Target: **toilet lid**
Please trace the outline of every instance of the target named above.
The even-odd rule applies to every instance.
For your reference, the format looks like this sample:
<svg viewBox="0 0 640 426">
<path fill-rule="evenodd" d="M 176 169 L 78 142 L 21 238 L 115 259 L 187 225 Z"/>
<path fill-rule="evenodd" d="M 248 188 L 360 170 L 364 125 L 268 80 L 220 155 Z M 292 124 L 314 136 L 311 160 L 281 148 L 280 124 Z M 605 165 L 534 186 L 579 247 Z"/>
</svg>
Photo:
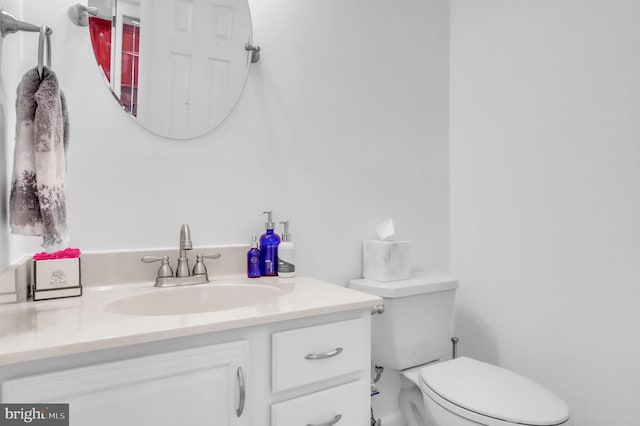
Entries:
<svg viewBox="0 0 640 426">
<path fill-rule="evenodd" d="M 427 366 L 420 371 L 421 384 L 427 387 L 426 391 L 439 405 L 452 404 L 447 408 L 462 416 L 469 418 L 468 414 L 485 416 L 500 420 L 524 425 L 541 426 L 560 425 L 569 418 L 569 410 L 565 403 L 557 396 L 542 386 L 524 377 L 502 368 L 464 357 Z"/>
</svg>

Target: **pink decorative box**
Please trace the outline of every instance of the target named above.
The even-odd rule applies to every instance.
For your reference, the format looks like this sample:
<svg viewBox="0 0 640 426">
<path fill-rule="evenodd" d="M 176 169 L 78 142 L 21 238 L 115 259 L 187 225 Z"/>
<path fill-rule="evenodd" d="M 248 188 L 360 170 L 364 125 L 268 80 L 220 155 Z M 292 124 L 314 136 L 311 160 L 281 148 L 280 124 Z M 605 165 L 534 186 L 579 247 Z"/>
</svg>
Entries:
<svg viewBox="0 0 640 426">
<path fill-rule="evenodd" d="M 80 268 L 80 251 L 77 249 L 67 249 L 54 253 L 39 253 L 33 256 L 33 263 L 34 267 L 33 274 L 33 301 L 60 298 L 82 296 L 82 290 Z"/>
</svg>

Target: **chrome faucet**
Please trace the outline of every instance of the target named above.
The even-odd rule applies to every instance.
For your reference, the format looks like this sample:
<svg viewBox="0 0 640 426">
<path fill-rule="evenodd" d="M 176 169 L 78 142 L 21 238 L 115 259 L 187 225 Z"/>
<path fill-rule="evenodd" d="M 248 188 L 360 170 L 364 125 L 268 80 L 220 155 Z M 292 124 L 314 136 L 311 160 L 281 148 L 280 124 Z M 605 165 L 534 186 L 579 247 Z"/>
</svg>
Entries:
<svg viewBox="0 0 640 426">
<path fill-rule="evenodd" d="M 182 224 L 180 231 L 179 255 L 175 275 L 169 264 L 169 256 L 145 256 L 140 260 L 144 263 L 148 263 L 160 261 L 161 265 L 157 273 L 155 287 L 169 287 L 207 283 L 209 282 L 208 273 L 203 259 L 216 259 L 221 257 L 221 253 L 199 254 L 196 257 L 196 262 L 192 271 L 189 267 L 187 252 L 193 249 L 190 229 L 187 224 Z"/>
</svg>

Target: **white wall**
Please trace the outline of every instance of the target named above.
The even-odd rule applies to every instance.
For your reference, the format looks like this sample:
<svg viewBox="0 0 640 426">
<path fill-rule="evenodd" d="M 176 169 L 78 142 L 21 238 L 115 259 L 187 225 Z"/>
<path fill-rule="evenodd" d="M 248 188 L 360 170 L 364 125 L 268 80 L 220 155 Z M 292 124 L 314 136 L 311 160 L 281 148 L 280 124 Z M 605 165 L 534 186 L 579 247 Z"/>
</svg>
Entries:
<svg viewBox="0 0 640 426">
<path fill-rule="evenodd" d="M 454 0 L 451 4 L 451 257 L 452 271 L 460 280 L 456 331 L 461 339 L 461 352 L 516 370 L 551 387 L 569 403 L 576 426 L 637 426 L 640 416 L 640 340 L 640 286 L 640 26 L 640 3 L 634 0 L 570 0 L 564 1 Z"/>
<path fill-rule="evenodd" d="M 119 249 L 176 246 L 181 222 L 190 224 L 195 245 L 249 243 L 252 235 L 263 233 L 263 210 L 273 209 L 276 220 L 290 219 L 300 272 L 344 285 L 361 274 L 361 239 L 373 237 L 374 224 L 393 217 L 400 237 L 412 240 L 413 266 L 419 269 L 448 266 L 448 126 L 447 4 L 441 0 L 401 0 L 392 5 L 382 0 L 340 2 L 283 0 L 251 1 L 255 42 L 262 47 L 262 60 L 252 69 L 244 95 L 231 117 L 212 133 L 192 141 L 167 140 L 149 133 L 125 116 L 106 89 L 93 58 L 87 29 L 74 26 L 66 17 L 67 0 L 26 1 L 22 18 L 35 23 L 46 23 L 53 28 L 53 67 L 67 96 L 71 120 L 68 180 L 68 208 L 72 245 L 87 250 Z M 37 35 L 26 34 L 22 73 L 36 62 Z M 14 256 L 39 250 L 37 238 L 25 245 L 23 237 L 12 237 Z"/>
<path fill-rule="evenodd" d="M 3 170 L 0 174 L 0 271 L 9 264 L 9 248 L 8 225 L 8 176 L 6 172 L 8 165 L 7 154 L 8 156 L 8 134 L 7 125 L 8 121 L 7 112 L 8 106 L 2 77 L 4 73 L 5 63 L 2 59 L 4 49 L 3 44 L 4 39 L 0 36 L 0 170 Z M 4 8 L 4 2 L 0 4 L 0 8 Z"/>
<path fill-rule="evenodd" d="M 12 34 L 5 37 L 0 37 L 0 271 L 9 264 L 12 258 L 11 253 L 8 219 L 8 201 L 10 186 L 11 166 L 13 159 L 13 136 L 15 132 L 15 90 L 20 74 L 20 69 L 15 65 L 21 63 L 22 38 L 18 35 Z M 0 8 L 16 16 L 20 16 L 22 12 L 22 2 L 15 0 L 0 0 Z"/>
</svg>

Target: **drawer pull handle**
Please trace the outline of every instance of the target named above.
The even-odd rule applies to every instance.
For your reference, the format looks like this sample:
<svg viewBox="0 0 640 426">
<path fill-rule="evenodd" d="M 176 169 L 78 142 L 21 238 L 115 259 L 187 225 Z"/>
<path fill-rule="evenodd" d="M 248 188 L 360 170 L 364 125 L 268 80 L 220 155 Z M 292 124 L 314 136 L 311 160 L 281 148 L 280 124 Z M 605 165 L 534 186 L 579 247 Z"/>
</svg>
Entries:
<svg viewBox="0 0 640 426">
<path fill-rule="evenodd" d="M 305 426 L 331 426 L 339 422 L 342 416 L 342 415 L 339 414 L 335 416 L 334 419 L 326 423 L 320 424 L 308 424 Z"/>
<path fill-rule="evenodd" d="M 339 354 L 343 351 L 343 347 L 339 347 L 334 350 L 330 352 L 319 354 L 309 354 L 305 356 L 305 359 L 310 360 L 324 359 L 328 358 L 333 357 Z"/>
<path fill-rule="evenodd" d="M 244 375 L 242 367 L 238 367 L 237 371 L 237 375 L 239 384 L 239 405 L 236 411 L 237 417 L 241 416 L 244 410 L 245 400 L 245 386 Z"/>
</svg>

